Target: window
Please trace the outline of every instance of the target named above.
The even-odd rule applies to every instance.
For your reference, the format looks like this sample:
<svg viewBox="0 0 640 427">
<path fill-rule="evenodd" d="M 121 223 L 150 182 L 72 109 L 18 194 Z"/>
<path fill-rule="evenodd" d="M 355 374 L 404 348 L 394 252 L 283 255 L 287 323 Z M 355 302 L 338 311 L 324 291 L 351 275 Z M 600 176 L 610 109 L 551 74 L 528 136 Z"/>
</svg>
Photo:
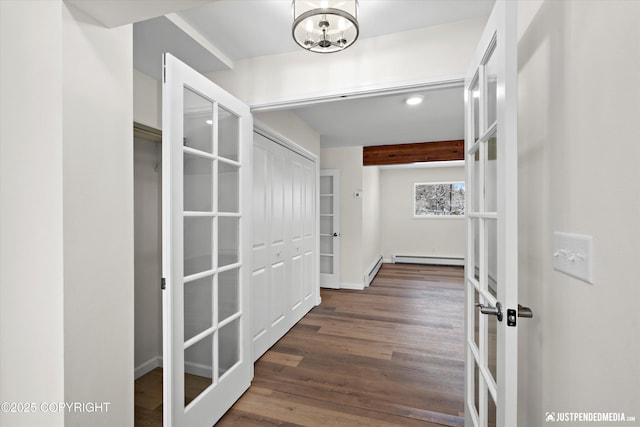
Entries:
<svg viewBox="0 0 640 427">
<path fill-rule="evenodd" d="M 453 216 L 460 217 L 464 216 L 465 196 L 465 187 L 463 182 L 448 182 L 444 183 L 414 183 L 414 217 L 422 218 L 435 217 L 449 217 Z"/>
</svg>

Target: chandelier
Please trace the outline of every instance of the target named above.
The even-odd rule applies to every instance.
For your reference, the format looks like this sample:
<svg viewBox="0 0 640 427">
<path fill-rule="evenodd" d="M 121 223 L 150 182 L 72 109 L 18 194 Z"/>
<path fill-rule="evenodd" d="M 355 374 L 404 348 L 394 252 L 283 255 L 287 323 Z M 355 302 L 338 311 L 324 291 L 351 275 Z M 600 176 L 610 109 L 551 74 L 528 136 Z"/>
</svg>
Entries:
<svg viewBox="0 0 640 427">
<path fill-rule="evenodd" d="M 292 0 L 293 18 L 292 34 L 295 41 L 303 48 L 310 51 L 320 53 L 331 53 L 346 49 L 355 42 L 359 34 L 359 25 L 357 20 L 358 10 L 358 0 L 325 0 L 321 1 L 299 0 Z"/>
</svg>

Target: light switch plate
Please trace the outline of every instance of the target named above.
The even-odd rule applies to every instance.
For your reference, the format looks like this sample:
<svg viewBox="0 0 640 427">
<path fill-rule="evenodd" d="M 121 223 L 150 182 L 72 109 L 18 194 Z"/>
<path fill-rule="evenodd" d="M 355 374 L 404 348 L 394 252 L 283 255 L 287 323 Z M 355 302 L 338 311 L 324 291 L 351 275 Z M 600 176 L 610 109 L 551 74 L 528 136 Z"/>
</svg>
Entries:
<svg viewBox="0 0 640 427">
<path fill-rule="evenodd" d="M 593 236 L 559 232 L 554 232 L 553 247 L 553 266 L 556 270 L 567 274 L 591 284 L 594 284 L 593 277 Z"/>
</svg>

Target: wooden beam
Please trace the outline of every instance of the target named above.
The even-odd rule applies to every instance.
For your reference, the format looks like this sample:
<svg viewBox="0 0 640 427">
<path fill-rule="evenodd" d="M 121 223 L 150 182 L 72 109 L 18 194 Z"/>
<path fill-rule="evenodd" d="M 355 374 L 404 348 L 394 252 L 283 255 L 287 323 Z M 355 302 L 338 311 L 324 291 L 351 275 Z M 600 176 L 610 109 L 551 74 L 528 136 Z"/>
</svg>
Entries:
<svg viewBox="0 0 640 427">
<path fill-rule="evenodd" d="M 380 165 L 403 164 L 411 163 L 441 161 L 464 160 L 464 140 L 452 140 L 450 141 L 442 141 L 392 145 L 370 146 L 363 148 L 363 166 Z"/>
</svg>

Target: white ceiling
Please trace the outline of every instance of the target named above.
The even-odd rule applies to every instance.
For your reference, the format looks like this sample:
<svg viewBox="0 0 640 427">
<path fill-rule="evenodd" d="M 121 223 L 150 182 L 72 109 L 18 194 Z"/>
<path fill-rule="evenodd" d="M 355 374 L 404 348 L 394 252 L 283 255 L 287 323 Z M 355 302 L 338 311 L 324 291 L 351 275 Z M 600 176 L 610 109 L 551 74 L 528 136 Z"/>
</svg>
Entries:
<svg viewBox="0 0 640 427">
<path fill-rule="evenodd" d="M 134 66 L 141 71 L 159 79 L 162 52 L 170 52 L 202 73 L 228 69 L 226 64 L 251 57 L 283 53 L 300 49 L 291 38 L 292 13 L 290 0 L 215 0 L 198 7 L 134 24 Z M 425 91 L 425 102 L 418 107 L 408 108 L 402 101 L 406 95 L 384 95 L 363 99 L 348 99 L 291 109 L 321 135 L 322 146 L 373 145 L 458 139 L 463 138 L 463 101 L 461 88 L 444 88 Z M 489 15 L 494 0 L 360 0 L 360 39 Z M 200 43 L 196 42 L 185 31 L 201 35 Z"/>
</svg>

